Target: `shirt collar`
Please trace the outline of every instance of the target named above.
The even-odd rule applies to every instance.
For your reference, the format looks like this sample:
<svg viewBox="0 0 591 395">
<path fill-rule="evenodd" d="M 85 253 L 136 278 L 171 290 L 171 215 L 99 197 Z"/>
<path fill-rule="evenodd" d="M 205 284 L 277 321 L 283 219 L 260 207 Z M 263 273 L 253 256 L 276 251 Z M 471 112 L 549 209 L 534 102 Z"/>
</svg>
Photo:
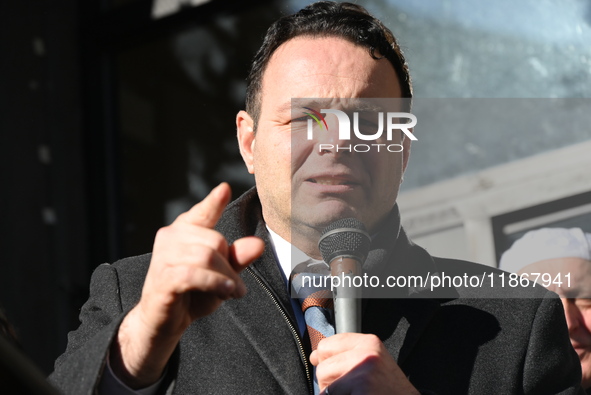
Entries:
<svg viewBox="0 0 591 395">
<path fill-rule="evenodd" d="M 266 225 L 267 229 L 270 235 L 270 240 L 280 267 L 286 279 L 288 280 L 294 267 L 303 262 L 312 259 L 298 248 L 292 245 L 287 241 L 272 230 Z"/>
<path fill-rule="evenodd" d="M 317 260 L 309 256 L 277 234 L 266 225 L 266 227 L 269 233 L 272 246 L 280 266 L 286 279 L 289 279 L 292 271 L 297 265 L 305 261 L 316 262 L 325 262 L 322 260 Z M 372 241 L 376 235 L 375 234 L 371 236 Z"/>
</svg>

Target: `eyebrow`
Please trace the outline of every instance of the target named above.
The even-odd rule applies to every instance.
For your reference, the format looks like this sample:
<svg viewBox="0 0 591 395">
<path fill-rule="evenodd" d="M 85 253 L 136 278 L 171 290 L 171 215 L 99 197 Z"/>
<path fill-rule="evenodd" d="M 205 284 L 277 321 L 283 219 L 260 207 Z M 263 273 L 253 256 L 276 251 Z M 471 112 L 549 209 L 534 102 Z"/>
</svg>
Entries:
<svg viewBox="0 0 591 395">
<path fill-rule="evenodd" d="M 288 102 L 283 103 L 276 107 L 276 111 L 284 112 L 303 109 L 305 107 L 321 109 L 321 108 L 328 109 L 334 107 L 327 102 L 335 99 L 298 99 L 292 99 Z M 386 111 L 383 105 L 364 99 L 347 98 L 343 99 L 345 106 L 341 106 L 340 109 L 345 112 L 358 111 L 370 111 L 381 112 Z"/>
<path fill-rule="evenodd" d="M 287 103 L 281 106 L 282 109 L 292 111 L 303 111 L 305 107 L 308 107 L 320 110 L 321 107 L 323 107 L 323 102 L 326 103 L 326 101 L 320 101 L 312 99 L 311 100 L 303 99 L 295 98 L 297 99 L 292 99 Z M 284 106 L 287 107 L 288 108 L 284 108 Z"/>
</svg>

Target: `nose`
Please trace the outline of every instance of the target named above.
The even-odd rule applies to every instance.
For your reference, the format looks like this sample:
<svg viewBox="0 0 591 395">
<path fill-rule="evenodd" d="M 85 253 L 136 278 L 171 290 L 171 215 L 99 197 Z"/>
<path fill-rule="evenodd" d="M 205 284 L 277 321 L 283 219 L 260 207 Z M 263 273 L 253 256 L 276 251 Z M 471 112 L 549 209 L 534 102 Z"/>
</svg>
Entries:
<svg viewBox="0 0 591 395">
<path fill-rule="evenodd" d="M 318 132 L 316 140 L 317 147 L 317 151 L 320 155 L 331 154 L 339 155 L 349 153 L 350 151 L 351 140 L 341 140 L 340 137 L 341 136 L 340 129 L 341 126 L 345 126 L 340 123 L 338 118 L 333 114 L 327 114 L 325 117 L 327 128 Z"/>
<path fill-rule="evenodd" d="M 569 333 L 573 333 L 577 331 L 581 323 L 582 316 L 580 311 L 578 307 L 577 307 L 575 303 L 575 299 L 561 298 L 565 312 L 565 316 L 569 332 Z"/>
</svg>

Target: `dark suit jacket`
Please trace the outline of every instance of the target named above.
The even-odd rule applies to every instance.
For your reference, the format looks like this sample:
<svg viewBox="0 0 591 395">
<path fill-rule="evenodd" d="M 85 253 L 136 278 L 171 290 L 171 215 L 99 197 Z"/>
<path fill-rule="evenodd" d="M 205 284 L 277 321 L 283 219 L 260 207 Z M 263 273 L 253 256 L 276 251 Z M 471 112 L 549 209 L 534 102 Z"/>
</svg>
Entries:
<svg viewBox="0 0 591 395">
<path fill-rule="evenodd" d="M 383 293 L 363 301 L 363 332 L 377 334 L 414 385 L 425 394 L 581 394 L 579 361 L 570 344 L 561 303 L 555 295 L 540 287 L 502 289 L 498 286 L 478 289 L 467 287 L 450 287 L 434 291 L 421 288 L 383 289 Z M 249 290 L 243 299 L 226 301 L 216 312 L 193 323 L 183 336 L 169 364 L 167 375 L 161 389 L 175 394 L 220 393 L 226 394 L 267 393 L 305 394 L 311 392 L 311 367 L 308 361 L 309 340 L 300 338 L 283 277 L 275 261 L 273 252 L 267 247 L 262 257 L 241 274 Z M 100 379 L 109 347 L 126 312 L 138 302 L 151 255 L 143 255 L 99 266 L 92 276 L 89 301 L 82 307 L 80 328 L 70 333 L 67 351 L 57 360 L 51 380 L 67 394 L 92 394 Z M 504 272 L 476 264 L 454 260 L 434 258 L 408 240 L 400 227 L 397 210 L 394 210 L 387 226 L 372 243 L 372 250 L 364 267 L 369 273 L 382 276 L 421 273 L 456 275 L 498 275 Z M 269 241 L 256 191 L 252 190 L 229 206 L 217 226 L 230 242 L 253 233 Z"/>
</svg>

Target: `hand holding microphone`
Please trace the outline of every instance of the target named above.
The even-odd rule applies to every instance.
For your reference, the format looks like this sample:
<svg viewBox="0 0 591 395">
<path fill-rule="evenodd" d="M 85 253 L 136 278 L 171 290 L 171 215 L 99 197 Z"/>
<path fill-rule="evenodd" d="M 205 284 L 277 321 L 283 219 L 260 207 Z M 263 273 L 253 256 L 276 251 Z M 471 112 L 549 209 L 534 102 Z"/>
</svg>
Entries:
<svg viewBox="0 0 591 395">
<path fill-rule="evenodd" d="M 318 383 L 323 395 L 358 394 L 394 394 L 407 395 L 420 394 L 408 380 L 381 341 L 375 334 L 361 334 L 361 311 L 362 289 L 353 285 L 354 276 L 363 276 L 362 266 L 369 252 L 371 240 L 363 224 L 355 218 L 346 218 L 334 222 L 325 229 L 319 243 L 319 248 L 325 262 L 329 264 L 332 276 L 340 277 L 339 287 L 333 288 L 335 316 L 336 335 L 328 337 L 320 341 L 317 348 L 310 356 L 311 363 L 315 366 Z"/>
</svg>

